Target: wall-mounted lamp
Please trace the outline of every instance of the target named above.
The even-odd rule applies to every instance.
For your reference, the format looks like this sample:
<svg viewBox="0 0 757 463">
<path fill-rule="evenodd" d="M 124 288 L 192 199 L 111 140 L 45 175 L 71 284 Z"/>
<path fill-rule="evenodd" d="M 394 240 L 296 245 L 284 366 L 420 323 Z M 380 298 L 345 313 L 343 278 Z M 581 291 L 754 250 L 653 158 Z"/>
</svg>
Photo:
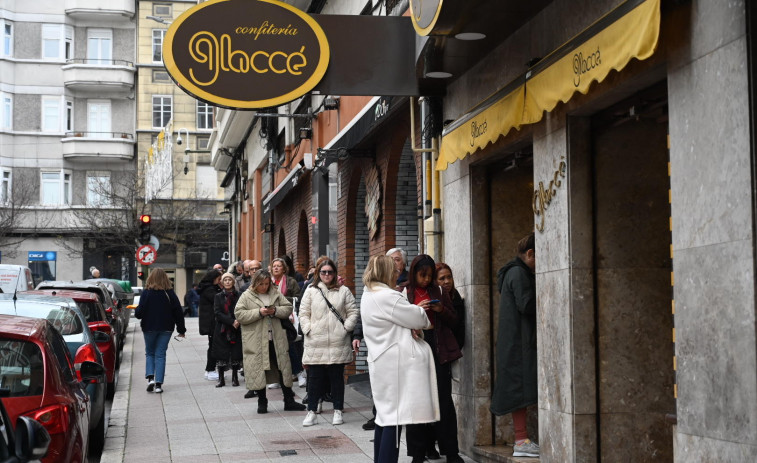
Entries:
<svg viewBox="0 0 757 463">
<path fill-rule="evenodd" d="M 310 127 L 301 127 L 299 130 L 299 138 L 300 140 L 307 139 L 311 139 L 312 137 L 312 128 Z"/>
<path fill-rule="evenodd" d="M 323 101 L 323 106 L 325 110 L 337 110 L 339 107 L 339 97 L 329 96 L 327 96 Z"/>
<path fill-rule="evenodd" d="M 264 232 L 267 233 L 272 233 L 274 230 L 274 224 L 272 223 L 266 223 L 268 224 L 264 224 Z"/>
</svg>

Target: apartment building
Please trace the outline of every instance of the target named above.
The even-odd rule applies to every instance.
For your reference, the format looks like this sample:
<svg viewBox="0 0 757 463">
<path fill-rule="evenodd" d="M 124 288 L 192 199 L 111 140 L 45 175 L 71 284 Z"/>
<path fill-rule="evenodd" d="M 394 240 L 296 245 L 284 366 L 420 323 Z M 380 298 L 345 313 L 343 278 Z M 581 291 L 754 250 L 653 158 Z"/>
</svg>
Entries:
<svg viewBox="0 0 757 463">
<path fill-rule="evenodd" d="M 127 279 L 133 274 L 133 248 L 123 245 L 124 227 L 130 226 L 130 206 L 123 202 L 124 193 L 119 185 L 135 178 L 135 2 L 131 0 L 41 0 L 33 2 L 0 1 L 0 30 L 2 34 L 0 54 L 0 165 L 2 184 L 0 191 L 0 250 L 2 263 L 31 265 L 36 278 L 76 279 L 88 275 L 91 265 L 100 268 L 104 276 Z"/>
</svg>

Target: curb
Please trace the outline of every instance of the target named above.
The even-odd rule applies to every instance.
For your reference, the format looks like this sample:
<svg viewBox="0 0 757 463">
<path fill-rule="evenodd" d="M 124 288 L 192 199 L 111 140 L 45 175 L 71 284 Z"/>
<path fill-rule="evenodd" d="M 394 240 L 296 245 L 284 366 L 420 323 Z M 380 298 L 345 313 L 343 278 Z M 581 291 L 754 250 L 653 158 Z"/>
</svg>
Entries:
<svg viewBox="0 0 757 463">
<path fill-rule="evenodd" d="M 103 451 L 100 458 L 100 463 L 122 463 L 125 451 L 126 433 L 132 372 L 132 360 L 134 332 L 138 324 L 130 323 L 127 330 L 126 341 L 123 349 L 121 364 L 119 368 L 118 385 L 114 397 L 111 408 Z"/>
</svg>

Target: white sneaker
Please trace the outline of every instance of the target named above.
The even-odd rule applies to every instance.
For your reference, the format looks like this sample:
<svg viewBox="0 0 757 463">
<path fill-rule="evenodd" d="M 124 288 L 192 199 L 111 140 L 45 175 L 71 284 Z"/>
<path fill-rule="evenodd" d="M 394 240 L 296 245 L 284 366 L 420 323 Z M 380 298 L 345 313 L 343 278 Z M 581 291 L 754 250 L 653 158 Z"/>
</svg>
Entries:
<svg viewBox="0 0 757 463">
<path fill-rule="evenodd" d="M 303 369 L 297 376 L 298 384 L 300 388 L 306 387 L 307 381 L 307 377 L 305 372 Z"/>
<path fill-rule="evenodd" d="M 344 423 L 342 415 L 342 410 L 336 410 L 335 408 L 332 421 L 332 425 L 340 425 Z"/>
<path fill-rule="evenodd" d="M 207 380 L 208 378 L 208 376 L 209 372 L 207 371 L 205 371 L 204 374 L 204 379 Z"/>
<path fill-rule="evenodd" d="M 303 426 L 306 427 L 314 425 L 317 423 L 317 415 L 312 411 L 308 411 L 308 412 L 303 422 Z"/>
<path fill-rule="evenodd" d="M 206 372 L 206 379 L 209 381 L 218 381 L 219 377 L 217 371 L 209 371 L 211 372 Z"/>
<path fill-rule="evenodd" d="M 267 387 L 269 389 L 276 389 L 281 388 L 281 385 L 278 383 L 271 383 L 273 384 L 268 384 Z"/>
</svg>

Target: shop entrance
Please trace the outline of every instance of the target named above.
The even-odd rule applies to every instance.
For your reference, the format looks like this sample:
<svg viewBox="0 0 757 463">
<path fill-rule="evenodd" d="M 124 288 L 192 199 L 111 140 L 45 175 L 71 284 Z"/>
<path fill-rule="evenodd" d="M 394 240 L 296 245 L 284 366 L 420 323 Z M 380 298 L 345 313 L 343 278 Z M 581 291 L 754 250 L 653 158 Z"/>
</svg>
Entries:
<svg viewBox="0 0 757 463">
<path fill-rule="evenodd" d="M 617 449 L 623 449 L 626 461 L 673 461 L 672 428 L 665 420 L 665 413 L 675 413 L 671 302 L 672 298 L 672 274 L 667 131 L 668 126 L 666 86 L 664 82 L 591 117 L 593 180 L 593 205 L 594 255 L 597 452 L 598 461 L 617 460 Z"/>
</svg>

